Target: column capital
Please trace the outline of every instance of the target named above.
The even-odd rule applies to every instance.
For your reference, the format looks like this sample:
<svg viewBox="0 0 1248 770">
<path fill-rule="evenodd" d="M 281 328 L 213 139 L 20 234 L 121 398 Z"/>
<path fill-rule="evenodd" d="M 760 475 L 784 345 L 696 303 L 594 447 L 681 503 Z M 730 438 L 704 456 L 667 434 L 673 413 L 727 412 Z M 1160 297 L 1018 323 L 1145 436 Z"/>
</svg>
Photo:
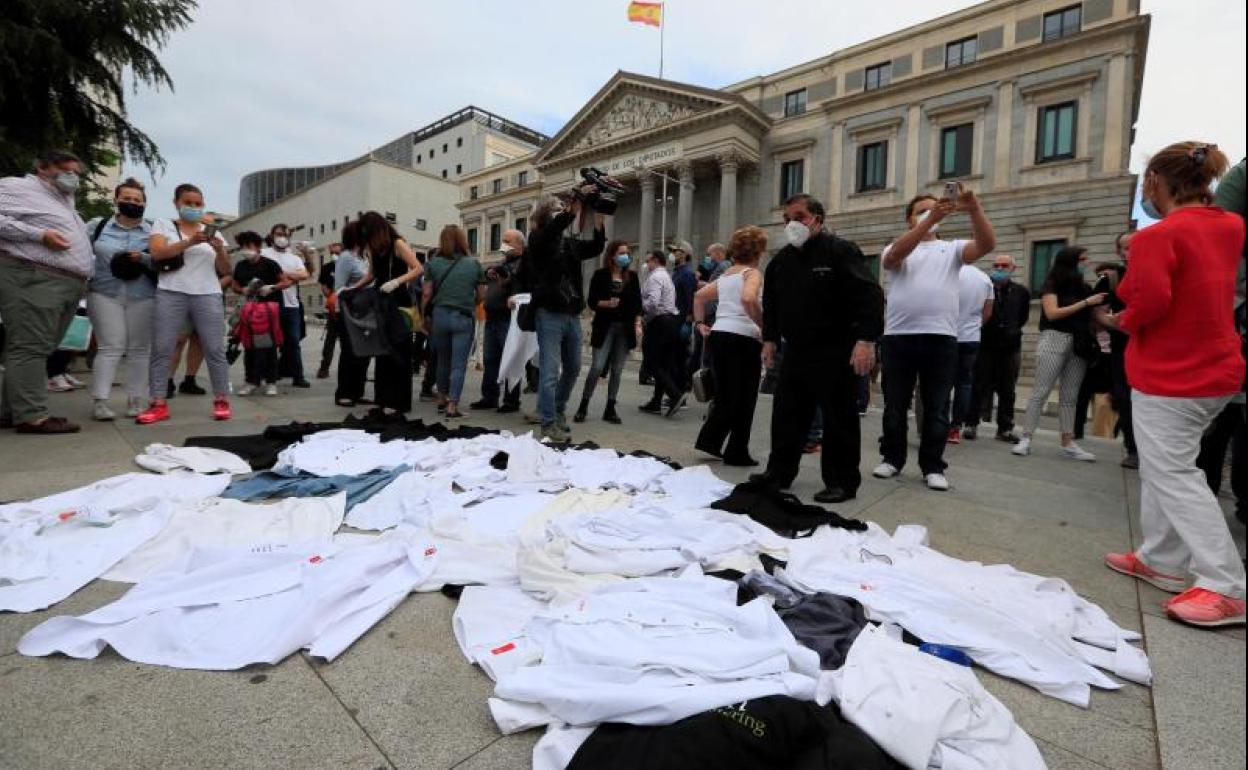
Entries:
<svg viewBox="0 0 1248 770">
<path fill-rule="evenodd" d="M 692 184 L 693 180 L 693 168 L 691 163 L 686 160 L 682 160 L 673 165 L 679 179 L 681 185 Z"/>
<path fill-rule="evenodd" d="M 741 155 L 732 151 L 718 153 L 715 157 L 722 173 L 727 172 L 735 173 L 739 168 L 743 161 Z"/>
</svg>

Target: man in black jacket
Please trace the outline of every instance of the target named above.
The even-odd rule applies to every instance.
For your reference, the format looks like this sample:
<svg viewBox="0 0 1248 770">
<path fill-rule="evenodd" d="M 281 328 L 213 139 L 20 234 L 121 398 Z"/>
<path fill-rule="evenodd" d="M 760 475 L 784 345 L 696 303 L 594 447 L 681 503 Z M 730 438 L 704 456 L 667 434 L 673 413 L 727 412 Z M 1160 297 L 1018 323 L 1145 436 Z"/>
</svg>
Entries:
<svg viewBox="0 0 1248 770">
<path fill-rule="evenodd" d="M 875 363 L 875 345 L 883 329 L 883 294 L 858 246 L 824 231 L 825 210 L 821 202 L 804 193 L 786 200 L 784 214 L 788 244 L 774 256 L 765 271 L 763 301 L 763 365 L 770 367 L 781 338 L 786 343 L 772 412 L 772 446 L 766 472 L 750 477 L 785 489 L 796 479 L 803 447 L 816 405 L 822 409 L 824 428 L 821 470 L 825 488 L 814 497 L 820 503 L 838 502 L 855 497 L 860 483 L 860 420 L 857 409 L 857 377 L 870 373 Z"/>
<path fill-rule="evenodd" d="M 585 306 L 581 261 L 600 257 L 605 246 L 605 215 L 590 211 L 582 201 L 597 190 L 593 184 L 581 186 L 579 196 L 573 196 L 566 204 L 559 199 L 548 199 L 539 205 L 533 215 L 533 226 L 528 241 L 525 270 L 532 270 L 532 303 L 536 313 L 536 332 L 538 337 L 540 380 L 538 405 L 543 437 L 561 443 L 570 441 L 570 431 L 565 414 L 566 406 L 579 375 L 582 337 L 580 315 Z"/>
<path fill-rule="evenodd" d="M 510 229 L 503 233 L 501 250 L 505 259 L 503 264 L 494 266 L 486 270 L 487 286 L 484 303 L 486 317 L 483 336 L 484 364 L 481 399 L 470 404 L 471 409 L 496 409 L 503 413 L 518 412 L 520 400 L 520 383 L 503 393 L 498 378 L 502 355 L 511 320 L 510 298 L 516 291 L 516 274 L 526 248 L 525 236 L 520 230 Z M 503 402 L 500 407 L 500 394 Z"/>
<path fill-rule="evenodd" d="M 1011 279 L 1016 267 L 1014 258 L 1007 254 L 995 255 L 989 275 L 993 282 L 994 292 L 993 314 L 982 328 L 981 344 L 974 375 L 972 405 L 962 437 L 976 439 L 978 422 L 990 418 L 994 393 L 997 398 L 997 439 L 1014 444 L 1019 440 L 1013 431 L 1014 419 L 1015 389 L 1020 370 L 1023 329 L 1029 319 L 1031 296 L 1027 288 Z"/>
</svg>

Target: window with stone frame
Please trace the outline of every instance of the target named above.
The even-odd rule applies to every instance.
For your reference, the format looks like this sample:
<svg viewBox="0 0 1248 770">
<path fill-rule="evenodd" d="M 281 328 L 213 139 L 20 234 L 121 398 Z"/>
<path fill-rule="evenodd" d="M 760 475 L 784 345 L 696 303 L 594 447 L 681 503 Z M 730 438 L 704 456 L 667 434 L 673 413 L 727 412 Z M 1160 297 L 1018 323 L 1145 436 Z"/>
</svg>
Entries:
<svg viewBox="0 0 1248 770">
<path fill-rule="evenodd" d="M 972 173 L 974 142 L 974 123 L 967 123 L 959 125 L 946 127 L 941 130 L 941 139 L 939 175 L 942 179 L 954 177 L 968 176 Z"/>
<path fill-rule="evenodd" d="M 860 147 L 858 153 L 858 177 L 857 192 L 864 192 L 882 190 L 887 187 L 888 141 L 879 141 L 865 144 Z"/>
<path fill-rule="evenodd" d="M 890 61 L 866 68 L 865 75 L 864 90 L 869 91 L 875 90 L 887 86 L 891 80 L 892 68 L 892 62 Z"/>
<path fill-rule="evenodd" d="M 1078 104 L 1075 100 L 1056 104 L 1039 107 L 1036 129 L 1036 164 L 1075 158 L 1077 146 L 1077 120 Z"/>
<path fill-rule="evenodd" d="M 804 159 L 800 159 L 783 162 L 780 167 L 780 180 L 779 199 L 780 203 L 795 195 L 804 191 Z"/>
</svg>

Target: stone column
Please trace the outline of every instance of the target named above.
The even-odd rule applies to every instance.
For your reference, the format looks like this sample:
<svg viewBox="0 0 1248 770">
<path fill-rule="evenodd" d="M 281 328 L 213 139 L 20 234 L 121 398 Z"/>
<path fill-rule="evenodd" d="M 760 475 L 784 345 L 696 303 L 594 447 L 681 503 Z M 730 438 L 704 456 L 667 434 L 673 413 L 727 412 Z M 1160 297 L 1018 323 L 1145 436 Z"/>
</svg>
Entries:
<svg viewBox="0 0 1248 770">
<path fill-rule="evenodd" d="M 1006 189 L 1010 186 L 1012 158 L 1012 133 L 1014 90 L 1015 83 L 1011 80 L 1004 80 L 999 83 L 997 92 L 995 149 L 993 160 L 992 187 L 996 190 Z"/>
<path fill-rule="evenodd" d="M 645 169 L 639 169 L 640 198 L 638 242 L 638 248 L 643 254 L 653 248 L 653 227 L 655 192 L 655 177 Z"/>
<path fill-rule="evenodd" d="M 830 179 L 827 199 L 825 203 L 828 211 L 841 211 L 843 207 L 841 202 L 842 194 L 843 159 L 844 147 L 844 121 L 836 121 L 832 123 L 831 134 L 831 152 Z"/>
<path fill-rule="evenodd" d="M 1102 171 L 1106 173 L 1126 172 L 1129 159 L 1126 149 L 1130 131 L 1126 121 L 1127 107 L 1127 93 L 1132 77 L 1129 57 L 1121 54 L 1115 54 L 1109 58 L 1106 70 L 1106 107 L 1104 123 L 1104 144 L 1102 150 Z M 1090 146 L 1087 155 L 1094 154 Z"/>
<path fill-rule="evenodd" d="M 682 240 L 689 241 L 691 235 L 693 195 L 695 190 L 691 163 L 683 162 L 676 166 L 679 183 L 679 192 L 677 214 L 676 233 L 675 237 Z"/>
<path fill-rule="evenodd" d="M 719 239 L 726 246 L 737 225 L 737 177 L 739 165 L 739 158 L 735 155 L 730 153 L 718 156 L 721 179 L 719 210 Z"/>
<path fill-rule="evenodd" d="M 905 165 L 905 181 L 902 187 L 904 191 L 904 196 L 907 200 L 915 196 L 919 189 L 919 170 L 920 166 L 919 147 L 922 113 L 920 105 L 914 104 L 909 107 L 906 121 L 907 141 Z"/>
</svg>

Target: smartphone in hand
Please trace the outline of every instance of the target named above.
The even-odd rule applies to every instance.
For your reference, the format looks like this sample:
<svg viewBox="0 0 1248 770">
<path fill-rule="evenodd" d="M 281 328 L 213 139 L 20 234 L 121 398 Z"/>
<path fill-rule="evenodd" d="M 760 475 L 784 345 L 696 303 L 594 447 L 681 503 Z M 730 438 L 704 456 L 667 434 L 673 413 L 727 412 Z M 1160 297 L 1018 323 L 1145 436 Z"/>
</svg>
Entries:
<svg viewBox="0 0 1248 770">
<path fill-rule="evenodd" d="M 961 183 L 954 181 L 945 182 L 944 193 L 944 197 L 948 200 L 956 203 L 961 193 Z"/>
</svg>

